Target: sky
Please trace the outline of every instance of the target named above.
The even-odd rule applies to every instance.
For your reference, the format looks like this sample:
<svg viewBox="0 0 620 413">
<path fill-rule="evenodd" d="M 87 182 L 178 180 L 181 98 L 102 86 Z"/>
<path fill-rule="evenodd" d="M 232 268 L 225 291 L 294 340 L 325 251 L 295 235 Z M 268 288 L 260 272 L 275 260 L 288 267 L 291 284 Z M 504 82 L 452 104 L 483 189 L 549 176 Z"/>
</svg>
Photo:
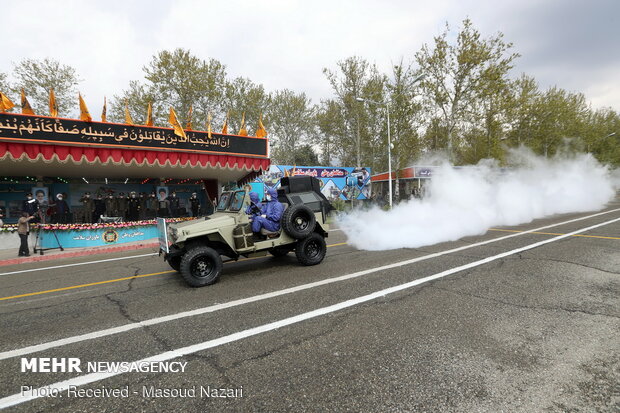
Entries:
<svg viewBox="0 0 620 413">
<path fill-rule="evenodd" d="M 413 63 L 415 53 L 443 31 L 447 21 L 456 33 L 464 18 L 469 18 L 485 38 L 501 32 L 522 56 L 517 60 L 513 75 L 524 73 L 534 77 L 542 88 L 556 86 L 575 92 L 582 92 L 594 108 L 609 107 L 620 112 L 620 46 L 620 0 L 494 0 L 437 0 L 433 1 L 403 0 L 253 0 L 181 0 L 167 1 L 21 0 L 6 2 L 0 7 L 3 36 L 0 71 L 10 75 L 14 64 L 25 58 L 41 59 L 49 57 L 74 67 L 82 80 L 79 89 L 94 113 L 102 104 L 104 95 L 110 97 L 127 88 L 130 80 L 143 80 L 142 69 L 158 51 L 183 47 L 202 59 L 214 58 L 226 65 L 229 77 L 246 77 L 272 91 L 286 88 L 307 94 L 316 103 L 331 96 L 332 92 L 323 72 L 323 68 L 336 69 L 337 62 L 355 55 L 367 59 L 385 73 L 389 73 L 391 65 L 398 62 Z"/>
</svg>

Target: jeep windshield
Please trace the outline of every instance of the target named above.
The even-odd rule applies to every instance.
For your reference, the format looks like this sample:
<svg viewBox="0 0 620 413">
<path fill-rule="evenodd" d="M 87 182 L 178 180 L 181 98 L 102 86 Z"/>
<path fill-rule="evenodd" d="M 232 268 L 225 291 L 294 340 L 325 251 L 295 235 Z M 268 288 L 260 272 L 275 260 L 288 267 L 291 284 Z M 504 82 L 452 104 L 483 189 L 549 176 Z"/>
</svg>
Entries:
<svg viewBox="0 0 620 413">
<path fill-rule="evenodd" d="M 237 191 L 235 192 L 225 192 L 221 194 L 219 202 L 216 209 L 219 212 L 238 212 L 244 205 L 246 191 Z"/>
<path fill-rule="evenodd" d="M 245 195 L 246 191 L 236 191 L 230 203 L 229 209 L 231 212 L 235 212 L 239 211 L 242 207 L 244 203 Z"/>
<path fill-rule="evenodd" d="M 231 197 L 231 193 L 229 192 L 223 192 L 220 197 L 220 200 L 217 206 L 216 210 L 219 211 L 224 211 L 227 209 L 230 202 Z"/>
</svg>

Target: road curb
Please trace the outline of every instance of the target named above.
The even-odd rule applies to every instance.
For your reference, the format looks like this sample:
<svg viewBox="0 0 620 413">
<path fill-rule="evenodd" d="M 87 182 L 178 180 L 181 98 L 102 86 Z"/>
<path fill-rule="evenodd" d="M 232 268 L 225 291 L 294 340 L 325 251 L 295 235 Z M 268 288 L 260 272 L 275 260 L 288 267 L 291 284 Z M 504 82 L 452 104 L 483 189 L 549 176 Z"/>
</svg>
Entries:
<svg viewBox="0 0 620 413">
<path fill-rule="evenodd" d="M 155 248 L 159 246 L 158 241 L 153 243 L 139 244 L 124 246 L 107 247 L 99 248 L 94 248 L 89 250 L 69 252 L 65 252 L 49 255 L 32 255 L 29 257 L 23 257 L 5 260 L 0 260 L 0 266 L 14 265 L 18 264 L 35 262 L 77 257 L 83 256 L 104 254 L 127 251 L 133 250 Z"/>
</svg>

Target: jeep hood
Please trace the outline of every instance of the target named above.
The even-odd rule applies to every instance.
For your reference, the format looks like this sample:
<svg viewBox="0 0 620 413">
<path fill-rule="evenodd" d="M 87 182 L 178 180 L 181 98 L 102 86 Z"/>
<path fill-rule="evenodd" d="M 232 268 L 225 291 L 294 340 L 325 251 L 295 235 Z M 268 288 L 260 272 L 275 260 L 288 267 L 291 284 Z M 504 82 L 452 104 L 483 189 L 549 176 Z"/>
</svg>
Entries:
<svg viewBox="0 0 620 413">
<path fill-rule="evenodd" d="M 230 226 L 235 224 L 235 215 L 226 213 L 215 213 L 207 219 L 203 217 L 193 220 L 170 224 L 170 226 L 176 228 L 178 232 L 179 238 L 186 238 L 187 236 L 192 237 L 198 234 L 208 233 L 226 226 Z"/>
</svg>

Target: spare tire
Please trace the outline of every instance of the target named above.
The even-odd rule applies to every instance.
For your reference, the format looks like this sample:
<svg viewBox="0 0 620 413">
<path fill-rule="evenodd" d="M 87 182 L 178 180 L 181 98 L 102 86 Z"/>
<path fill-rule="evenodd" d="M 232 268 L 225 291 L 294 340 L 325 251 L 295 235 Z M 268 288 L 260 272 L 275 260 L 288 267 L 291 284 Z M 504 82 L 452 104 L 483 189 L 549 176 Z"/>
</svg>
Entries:
<svg viewBox="0 0 620 413">
<path fill-rule="evenodd" d="M 282 228 L 287 234 L 296 239 L 302 239 L 313 233 L 316 225 L 316 221 L 314 213 L 309 207 L 303 204 L 293 204 L 284 211 L 282 219 Z"/>
</svg>

